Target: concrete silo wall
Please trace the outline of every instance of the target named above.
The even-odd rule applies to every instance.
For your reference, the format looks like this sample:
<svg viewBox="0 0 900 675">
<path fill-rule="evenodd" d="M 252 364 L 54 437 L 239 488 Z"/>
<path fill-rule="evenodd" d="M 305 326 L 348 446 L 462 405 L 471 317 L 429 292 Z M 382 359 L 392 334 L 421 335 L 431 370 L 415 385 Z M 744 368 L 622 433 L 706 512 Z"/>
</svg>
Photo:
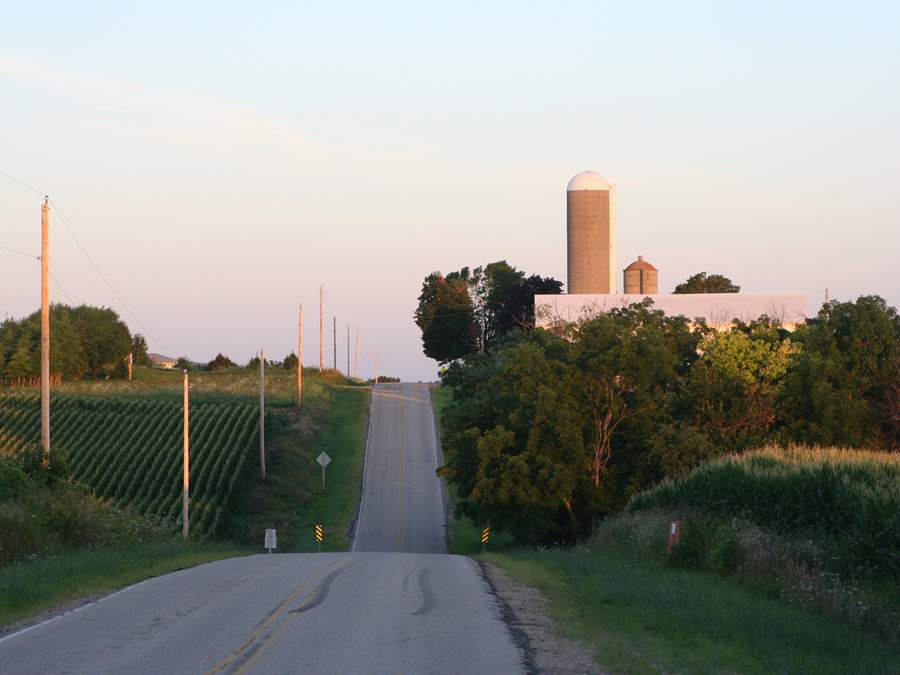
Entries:
<svg viewBox="0 0 900 675">
<path fill-rule="evenodd" d="M 573 190 L 567 192 L 568 290 L 568 294 L 615 293 L 615 214 L 614 193 L 610 190 Z"/>
</svg>

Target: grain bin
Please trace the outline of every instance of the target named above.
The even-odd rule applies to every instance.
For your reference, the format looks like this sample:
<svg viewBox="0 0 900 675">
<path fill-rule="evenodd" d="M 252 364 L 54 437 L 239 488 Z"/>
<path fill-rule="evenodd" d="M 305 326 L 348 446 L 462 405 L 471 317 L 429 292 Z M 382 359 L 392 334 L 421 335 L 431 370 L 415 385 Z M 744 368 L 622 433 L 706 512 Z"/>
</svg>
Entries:
<svg viewBox="0 0 900 675">
<path fill-rule="evenodd" d="M 629 294 L 658 294 L 658 270 L 651 264 L 644 260 L 643 256 L 639 255 L 637 260 L 633 262 L 624 269 L 624 293 Z"/>
</svg>

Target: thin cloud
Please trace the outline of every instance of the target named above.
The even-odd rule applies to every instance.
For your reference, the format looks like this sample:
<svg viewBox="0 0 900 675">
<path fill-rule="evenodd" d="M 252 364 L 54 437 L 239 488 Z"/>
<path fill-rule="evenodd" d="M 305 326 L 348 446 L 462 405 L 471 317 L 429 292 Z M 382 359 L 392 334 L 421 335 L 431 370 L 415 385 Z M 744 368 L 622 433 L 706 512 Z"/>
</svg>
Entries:
<svg viewBox="0 0 900 675">
<path fill-rule="evenodd" d="M 296 146 L 304 142 L 304 135 L 285 120 L 204 92 L 177 88 L 163 88 L 48 67 L 9 55 L 0 54 L 0 75 L 29 81 L 46 83 L 96 101 L 103 100 L 105 108 L 117 108 L 171 115 L 179 125 L 197 126 L 258 137 L 267 137 L 280 143 Z"/>
</svg>

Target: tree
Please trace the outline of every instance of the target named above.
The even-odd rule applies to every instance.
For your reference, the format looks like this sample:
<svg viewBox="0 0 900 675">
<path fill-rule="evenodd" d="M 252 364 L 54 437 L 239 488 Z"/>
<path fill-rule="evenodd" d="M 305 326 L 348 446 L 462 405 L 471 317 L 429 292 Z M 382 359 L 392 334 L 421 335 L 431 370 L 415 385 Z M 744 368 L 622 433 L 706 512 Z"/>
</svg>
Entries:
<svg viewBox="0 0 900 675">
<path fill-rule="evenodd" d="M 298 359 L 295 353 L 292 352 L 283 359 L 282 364 L 283 369 L 288 370 L 295 370 L 297 367 Z"/>
<path fill-rule="evenodd" d="M 233 368 L 238 367 L 236 363 L 226 356 L 218 352 L 217 354 L 206 366 L 207 371 L 214 371 L 229 368 Z"/>
<path fill-rule="evenodd" d="M 250 359 L 246 365 L 246 368 L 251 370 L 256 369 L 258 370 L 260 363 L 259 355 L 255 355 Z M 266 359 L 263 366 L 269 366 L 272 362 L 268 359 Z"/>
<path fill-rule="evenodd" d="M 862 296 L 854 302 L 829 302 L 824 305 L 817 316 L 796 334 L 803 348 L 794 358 L 787 376 L 780 401 L 785 412 L 784 435 L 792 441 L 860 447 L 864 445 L 896 446 L 896 439 L 890 422 L 892 389 L 896 384 L 897 363 L 900 358 L 900 315 L 879 296 Z"/>
<path fill-rule="evenodd" d="M 686 319 L 666 317 L 647 302 L 615 311 L 570 327 L 567 333 L 559 336 L 545 330 L 517 331 L 485 353 L 474 353 L 448 366 L 441 379 L 454 395 L 441 416 L 446 463 L 440 472 L 457 488 L 459 514 L 513 533 L 521 542 L 570 541 L 589 535 L 595 517 L 623 505 L 629 491 L 659 477 L 658 465 L 681 466 L 694 461 L 647 453 L 652 440 L 661 449 L 664 439 L 678 439 L 690 451 L 697 434 L 688 425 L 677 425 L 672 413 L 673 402 L 681 395 L 703 333 L 703 327 L 693 328 Z"/>
<path fill-rule="evenodd" d="M 710 334 L 701 346 L 702 355 L 692 369 L 688 386 L 692 421 L 721 452 L 735 451 L 762 444 L 766 441 L 778 418 L 778 397 L 793 354 L 799 350 L 788 337 L 782 338 L 766 322 L 754 326 L 740 327 L 728 332 Z"/>
<path fill-rule="evenodd" d="M 538 275 L 531 275 L 530 277 L 521 279 L 516 283 L 509 287 L 496 315 L 496 331 L 498 336 L 504 335 L 515 329 L 533 329 L 535 325 L 534 296 L 540 294 L 561 294 L 563 283 L 550 277 L 542 277 Z"/>
<path fill-rule="evenodd" d="M 599 488 L 604 479 L 612 454 L 616 436 L 629 420 L 638 416 L 662 418 L 664 406 L 695 359 L 702 330 L 692 330 L 686 319 L 666 317 L 661 311 L 652 309 L 652 300 L 648 298 L 640 303 L 599 315 L 578 325 L 574 333 L 573 361 L 575 365 L 572 386 L 578 393 L 588 419 L 585 440 L 591 454 L 590 473 L 593 484 Z"/>
<path fill-rule="evenodd" d="M 137 333 L 133 336 L 131 350 L 133 361 L 133 365 L 150 367 L 152 364 L 149 355 L 147 342 L 143 335 Z"/>
<path fill-rule="evenodd" d="M 422 333 L 425 353 L 444 364 L 476 351 L 484 352 L 494 347 L 506 335 L 514 330 L 534 328 L 534 294 L 559 294 L 563 284 L 552 278 L 536 275 L 526 278 L 524 273 L 502 260 L 472 269 L 466 267 L 443 276 L 438 271 L 426 277 L 415 316 Z"/>
<path fill-rule="evenodd" d="M 111 309 L 82 305 L 71 310 L 72 319 L 80 335 L 87 359 L 87 373 L 95 376 L 108 374 L 120 364 L 132 348 L 132 337 L 126 325 L 121 320 L 116 312 Z"/>
<path fill-rule="evenodd" d="M 176 364 L 176 369 L 190 372 L 196 370 L 196 364 L 188 359 L 186 356 L 182 356 L 177 359 Z"/>
<path fill-rule="evenodd" d="M 712 274 L 708 276 L 706 272 L 701 272 L 691 276 L 684 282 L 676 286 L 674 293 L 679 294 L 712 293 L 736 293 L 740 292 L 740 286 L 735 285 L 731 280 L 724 276 L 719 274 Z"/>
<path fill-rule="evenodd" d="M 445 277 L 438 272 L 434 272 L 425 278 L 415 314 L 415 321 L 421 330 L 423 346 L 425 354 L 441 363 L 448 363 L 474 351 L 478 328 L 474 316 L 467 280 L 458 274 Z"/>
<path fill-rule="evenodd" d="M 124 376 L 127 371 L 124 367 L 124 360 L 130 351 L 139 365 L 144 358 L 149 363 L 146 353 L 146 343 L 141 335 L 132 336 L 127 327 L 113 310 L 84 305 L 76 307 L 53 303 L 50 308 L 51 336 L 50 362 L 51 374 L 66 379 L 76 379 L 86 376 Z M 40 312 L 35 312 L 20 320 L 7 320 L 0 324 L 0 372 L 8 371 L 14 355 L 17 359 L 11 370 L 22 371 L 26 363 L 33 362 L 36 376 L 40 362 Z"/>
<path fill-rule="evenodd" d="M 572 540 L 585 536 L 590 527 L 591 488 L 587 480 L 580 413 L 571 389 L 566 382 L 565 344 L 545 332 L 541 335 L 525 334 L 487 354 L 475 354 L 449 368 L 444 380 L 454 390 L 454 398 L 444 417 L 446 465 L 440 471 L 459 487 L 458 513 L 472 518 L 475 522 L 513 533 L 520 542 Z M 549 348 L 543 341 L 555 343 Z"/>
<path fill-rule="evenodd" d="M 11 378 L 22 378 L 33 377 L 39 374 L 40 370 L 39 353 L 35 349 L 32 341 L 29 335 L 23 333 L 20 338 L 17 346 L 6 365 L 4 376 Z"/>
</svg>

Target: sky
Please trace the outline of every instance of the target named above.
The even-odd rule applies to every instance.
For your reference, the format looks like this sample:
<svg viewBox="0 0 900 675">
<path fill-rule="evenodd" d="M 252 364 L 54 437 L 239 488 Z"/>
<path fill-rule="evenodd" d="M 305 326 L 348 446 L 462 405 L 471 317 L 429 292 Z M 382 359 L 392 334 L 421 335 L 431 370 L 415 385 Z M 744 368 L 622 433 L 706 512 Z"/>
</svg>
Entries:
<svg viewBox="0 0 900 675">
<path fill-rule="evenodd" d="M 244 362 L 261 348 L 277 359 L 294 350 L 298 303 L 305 305 L 303 363 L 318 364 L 318 291 L 326 285 L 328 323 L 338 318 L 338 366 L 346 368 L 346 327 L 361 334 L 360 375 L 370 378 L 377 353 L 380 373 L 415 381 L 435 379 L 438 364 L 424 356 L 413 314 L 424 276 L 504 259 L 524 271 L 565 280 L 565 185 L 573 173 L 595 169 L 618 187 L 618 269 L 641 254 L 659 268 L 663 293 L 695 272 L 723 273 L 748 292 L 799 291 L 818 309 L 826 290 L 840 301 L 875 293 L 900 306 L 900 40 L 900 4 L 888 2 L 658 2 L 435 3 L 21 2 L 0 1 L 0 169 L 49 197 L 126 306 L 105 286 L 55 211 L 51 218 L 51 262 L 54 274 L 72 301 L 113 307 L 136 332 L 150 333 L 150 350 L 206 362 L 219 352 Z M 39 254 L 41 196 L 0 176 L 0 246 Z M 38 262 L 0 248 L 0 317 L 27 315 L 39 306 Z M 57 286 L 52 299 L 67 301 Z"/>
</svg>

